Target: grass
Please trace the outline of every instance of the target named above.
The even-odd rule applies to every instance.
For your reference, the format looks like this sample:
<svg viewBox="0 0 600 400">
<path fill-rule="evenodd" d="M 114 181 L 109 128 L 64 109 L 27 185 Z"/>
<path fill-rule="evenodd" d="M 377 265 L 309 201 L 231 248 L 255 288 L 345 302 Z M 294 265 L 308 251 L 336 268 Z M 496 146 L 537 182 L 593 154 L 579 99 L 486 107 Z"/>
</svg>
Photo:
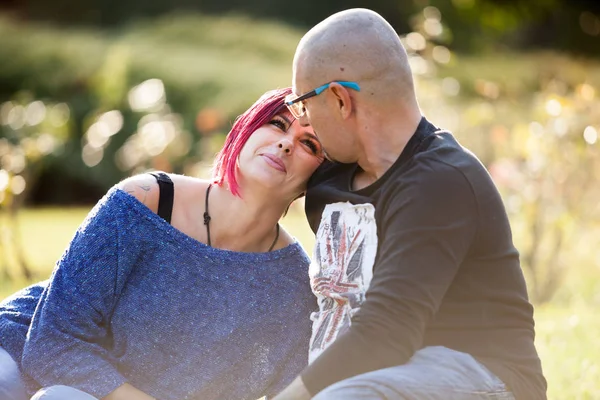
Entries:
<svg viewBox="0 0 600 400">
<path fill-rule="evenodd" d="M 600 366 L 598 362 L 600 358 L 600 343 L 597 338 L 600 331 L 600 321 L 595 315 L 596 310 L 587 304 L 582 303 L 566 306 L 554 306 L 550 304 L 536 309 L 536 344 L 543 364 L 544 372 L 549 384 L 549 400 L 591 400 L 600 398 Z"/>
<path fill-rule="evenodd" d="M 40 280 L 45 279 L 49 276 L 54 264 L 67 246 L 77 227 L 83 220 L 89 209 L 81 208 L 72 209 L 54 208 L 44 208 L 42 209 L 30 209 L 18 215 L 18 234 L 24 246 L 25 258 L 34 275 L 34 280 Z M 28 283 L 19 273 L 17 268 L 16 257 L 11 247 L 7 245 L 9 238 L 9 233 L 6 215 L 1 215 L 0 220 L 0 244 L 3 255 L 0 259 L 0 268 L 8 268 L 8 273 L 11 279 L 1 279 L 0 284 L 0 299 L 5 297 Z"/>
<path fill-rule="evenodd" d="M 86 216 L 90 208 L 35 208 L 24 211 L 18 215 L 19 236 L 25 248 L 25 258 L 36 278 L 40 280 L 48 278 L 52 269 L 73 236 L 78 226 Z M 23 279 L 17 268 L 16 256 L 10 247 L 5 245 L 8 240 L 8 230 L 6 217 L 0 216 L 0 264 L 0 269 L 8 267 L 8 273 L 11 279 L 1 279 L 0 284 L 0 300 L 29 283 Z M 282 221 L 282 225 L 295 237 L 300 241 L 309 254 L 314 244 L 314 239 L 307 222 L 302 215 L 302 204 L 298 203 L 293 205 L 287 217 Z M 1 255 L 4 250 L 4 257 Z"/>
<path fill-rule="evenodd" d="M 583 301 L 566 302 L 554 303 L 536 307 L 537 345 L 549 385 L 549 400 L 591 400 L 600 398 L 600 343 L 597 339 L 600 332 L 600 319 L 594 317 L 595 311 L 593 304 Z M 20 235 L 26 246 L 25 255 L 36 275 L 36 279 L 44 279 L 48 277 L 55 261 L 67 245 L 77 226 L 84 218 L 90 208 L 57 209 L 53 207 L 52 208 L 29 209 L 19 215 Z M 300 241 L 310 254 L 314 242 L 314 238 L 302 213 L 302 203 L 294 205 L 282 223 L 287 230 Z M 16 278 L 11 280 L 1 280 L 0 285 L 0 299 L 28 284 L 22 279 Z M 7 254 L 12 268 L 14 272 L 14 254 Z M 6 229 L 2 229 L 3 233 L 2 237 L 6 240 Z M 0 226 L 5 227 L 3 220 Z"/>
</svg>

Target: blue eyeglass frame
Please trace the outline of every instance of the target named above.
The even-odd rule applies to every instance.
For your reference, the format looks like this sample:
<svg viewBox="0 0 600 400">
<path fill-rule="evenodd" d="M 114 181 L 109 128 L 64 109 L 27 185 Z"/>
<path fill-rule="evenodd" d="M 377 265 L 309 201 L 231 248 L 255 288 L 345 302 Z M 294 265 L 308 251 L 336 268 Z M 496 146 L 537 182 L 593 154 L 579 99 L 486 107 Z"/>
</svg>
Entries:
<svg viewBox="0 0 600 400">
<path fill-rule="evenodd" d="M 344 87 L 356 90 L 356 91 L 360 91 L 360 87 L 358 83 L 350 81 L 333 81 L 323 85 L 292 100 L 285 103 L 288 107 L 294 104 L 312 97 L 316 96 L 320 94 L 325 90 L 333 83 L 337 83 Z"/>
</svg>

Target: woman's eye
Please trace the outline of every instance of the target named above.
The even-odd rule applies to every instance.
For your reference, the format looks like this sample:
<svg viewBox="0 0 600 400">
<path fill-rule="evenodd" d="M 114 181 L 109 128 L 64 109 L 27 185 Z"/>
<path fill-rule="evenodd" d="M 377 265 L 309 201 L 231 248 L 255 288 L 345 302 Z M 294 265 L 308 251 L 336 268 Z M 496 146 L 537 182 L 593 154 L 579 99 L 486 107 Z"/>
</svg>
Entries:
<svg viewBox="0 0 600 400">
<path fill-rule="evenodd" d="M 310 140 L 306 140 L 302 142 L 310 149 L 312 153 L 316 155 L 319 151 L 319 147 L 318 146 L 314 141 Z"/>
<path fill-rule="evenodd" d="M 286 125 L 282 120 L 278 119 L 274 118 L 276 119 L 271 120 L 269 123 L 275 126 L 283 131 L 286 131 Z"/>
</svg>

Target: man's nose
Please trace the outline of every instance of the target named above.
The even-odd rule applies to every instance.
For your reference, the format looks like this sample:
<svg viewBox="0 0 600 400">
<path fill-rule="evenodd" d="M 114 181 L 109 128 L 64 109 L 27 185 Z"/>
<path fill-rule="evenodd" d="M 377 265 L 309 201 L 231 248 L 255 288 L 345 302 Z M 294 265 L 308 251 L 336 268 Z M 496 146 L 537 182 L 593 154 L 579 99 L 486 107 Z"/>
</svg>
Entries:
<svg viewBox="0 0 600 400">
<path fill-rule="evenodd" d="M 309 126 L 310 125 L 306 112 L 298 119 L 299 124 L 303 127 Z"/>
</svg>

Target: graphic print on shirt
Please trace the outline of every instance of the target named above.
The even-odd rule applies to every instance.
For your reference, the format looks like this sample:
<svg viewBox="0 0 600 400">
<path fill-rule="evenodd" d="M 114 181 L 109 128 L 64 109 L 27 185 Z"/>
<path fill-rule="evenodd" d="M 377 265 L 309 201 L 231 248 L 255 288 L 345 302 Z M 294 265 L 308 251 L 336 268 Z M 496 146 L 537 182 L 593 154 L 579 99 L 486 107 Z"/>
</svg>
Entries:
<svg viewBox="0 0 600 400">
<path fill-rule="evenodd" d="M 316 237 L 313 257 L 309 272 L 312 291 L 316 295 L 320 311 L 311 314 L 312 332 L 309 350 L 309 363 L 315 359 L 342 333 L 350 327 L 350 318 L 359 310 L 371 281 L 377 248 L 377 230 L 374 205 L 368 204 L 355 205 L 347 202 L 327 205 L 324 210 Z"/>
</svg>

